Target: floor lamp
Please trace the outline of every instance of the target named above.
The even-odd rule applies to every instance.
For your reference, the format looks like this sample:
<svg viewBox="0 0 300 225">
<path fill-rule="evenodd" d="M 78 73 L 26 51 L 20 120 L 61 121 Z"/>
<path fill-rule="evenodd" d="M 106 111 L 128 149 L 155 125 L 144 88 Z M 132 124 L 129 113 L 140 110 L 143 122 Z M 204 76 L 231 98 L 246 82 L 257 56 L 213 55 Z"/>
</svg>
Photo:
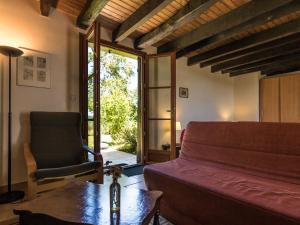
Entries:
<svg viewBox="0 0 300 225">
<path fill-rule="evenodd" d="M 11 167 L 12 144 L 11 146 L 12 132 L 12 122 L 11 101 L 11 89 L 12 77 L 11 72 L 12 74 L 11 63 L 11 58 L 20 56 L 24 53 L 22 51 L 16 48 L 5 46 L 0 46 L 0 53 L 4 55 L 9 57 L 9 101 L 8 122 L 8 173 L 7 178 L 8 182 L 8 191 L 5 193 L 0 195 L 0 204 L 8 203 L 16 201 L 21 199 L 25 196 L 23 191 L 12 191 L 11 176 L 12 172 Z"/>
</svg>

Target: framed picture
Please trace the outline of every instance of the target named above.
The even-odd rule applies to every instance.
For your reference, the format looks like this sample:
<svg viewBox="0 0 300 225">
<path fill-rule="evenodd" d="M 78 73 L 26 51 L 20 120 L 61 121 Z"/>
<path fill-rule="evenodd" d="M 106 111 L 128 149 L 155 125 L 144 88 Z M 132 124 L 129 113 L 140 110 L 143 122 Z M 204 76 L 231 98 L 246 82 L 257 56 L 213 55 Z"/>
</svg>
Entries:
<svg viewBox="0 0 300 225">
<path fill-rule="evenodd" d="M 189 97 L 188 88 L 179 87 L 179 97 L 184 98 L 188 98 Z"/>
<path fill-rule="evenodd" d="M 18 58 L 17 83 L 17 85 L 22 86 L 27 86 L 43 88 L 51 88 L 51 84 L 50 63 L 50 55 L 45 53 L 35 51 L 26 49 L 21 49 L 24 51 L 24 55 Z"/>
</svg>

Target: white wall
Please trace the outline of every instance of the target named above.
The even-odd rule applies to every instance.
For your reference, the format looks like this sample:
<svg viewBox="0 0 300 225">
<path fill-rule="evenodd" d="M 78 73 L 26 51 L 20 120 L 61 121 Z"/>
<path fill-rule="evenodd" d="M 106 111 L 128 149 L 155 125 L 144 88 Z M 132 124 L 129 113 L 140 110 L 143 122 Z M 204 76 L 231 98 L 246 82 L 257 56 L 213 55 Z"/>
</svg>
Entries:
<svg viewBox="0 0 300 225">
<path fill-rule="evenodd" d="M 186 63 L 186 58 L 182 58 L 176 61 L 177 73 L 177 102 L 176 100 L 177 110 L 176 114 L 177 120 L 181 122 L 182 128 L 185 128 L 189 121 L 230 121 L 234 119 L 234 102 L 233 79 L 228 77 L 228 75 L 223 75 L 218 73 L 212 74 L 209 67 L 201 68 L 197 65 L 188 67 Z M 184 87 L 189 89 L 189 98 L 179 98 L 179 87 Z"/>
<path fill-rule="evenodd" d="M 247 74 L 235 77 L 234 80 L 234 120 L 237 121 L 259 121 L 259 82 L 260 74 L 258 73 L 250 73 L 252 74 Z"/>
<path fill-rule="evenodd" d="M 24 142 L 28 142 L 29 138 L 29 112 L 34 110 L 39 111 L 78 111 L 78 82 L 79 78 L 78 57 L 79 49 L 78 31 L 73 22 L 63 14 L 56 11 L 52 12 L 49 17 L 44 17 L 39 14 L 39 2 L 34 0 L 10 0 L 8 1 L 0 1 L 0 45 L 8 45 L 16 47 L 24 47 L 45 52 L 51 54 L 51 89 L 16 86 L 16 68 L 15 59 L 13 62 L 13 163 L 13 182 L 20 182 L 25 181 L 25 169 L 22 146 Z M 7 164 L 6 165 L 7 155 L 7 102 L 8 92 L 7 65 L 8 61 L 6 57 L 1 56 L 0 61 L 0 148 L 0 186 L 6 184 Z"/>
</svg>

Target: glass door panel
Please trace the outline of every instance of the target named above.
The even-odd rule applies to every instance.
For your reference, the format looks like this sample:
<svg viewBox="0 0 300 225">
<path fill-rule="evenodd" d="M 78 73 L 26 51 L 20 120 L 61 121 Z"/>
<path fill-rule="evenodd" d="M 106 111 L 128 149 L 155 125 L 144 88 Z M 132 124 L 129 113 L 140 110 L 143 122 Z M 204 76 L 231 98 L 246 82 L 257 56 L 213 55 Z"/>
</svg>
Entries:
<svg viewBox="0 0 300 225">
<path fill-rule="evenodd" d="M 149 119 L 154 119 L 152 118 L 159 119 L 171 119 L 171 101 L 170 103 L 171 95 L 171 88 L 149 88 Z"/>
<path fill-rule="evenodd" d="M 146 139 L 145 143 L 146 161 L 151 162 L 157 162 L 166 161 L 172 159 L 175 154 L 175 125 L 176 107 L 175 109 L 176 101 L 176 76 L 175 72 L 176 70 L 175 65 L 176 59 L 175 54 L 166 54 L 164 55 L 158 55 L 148 56 L 146 63 L 146 83 L 145 87 L 146 99 L 146 129 L 145 133 Z"/>
<path fill-rule="evenodd" d="M 169 56 L 165 56 L 161 57 L 149 58 L 149 87 L 156 87 L 171 86 L 171 61 L 171 57 Z"/>
<path fill-rule="evenodd" d="M 150 120 L 149 123 L 149 150 L 159 150 L 170 151 L 171 139 L 171 121 L 169 120 Z"/>
<path fill-rule="evenodd" d="M 100 152 L 100 142 L 99 129 L 100 129 L 98 121 L 99 121 L 99 65 L 99 56 L 100 48 L 99 50 L 100 27 L 100 23 L 95 22 L 87 33 L 84 38 L 84 59 L 83 63 L 85 63 L 83 74 L 84 80 L 84 92 L 86 93 L 84 97 L 84 108 L 82 109 L 84 128 L 85 137 L 88 145 L 91 148 L 96 152 Z"/>
</svg>

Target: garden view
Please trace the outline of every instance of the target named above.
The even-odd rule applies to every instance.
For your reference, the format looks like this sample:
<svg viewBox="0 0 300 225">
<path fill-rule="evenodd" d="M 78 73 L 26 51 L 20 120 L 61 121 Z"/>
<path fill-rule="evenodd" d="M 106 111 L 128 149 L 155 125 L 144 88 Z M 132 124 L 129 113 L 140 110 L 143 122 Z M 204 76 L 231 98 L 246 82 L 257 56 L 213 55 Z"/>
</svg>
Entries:
<svg viewBox="0 0 300 225">
<path fill-rule="evenodd" d="M 110 49 L 105 47 L 101 47 L 101 55 L 100 62 L 101 66 L 100 71 L 100 91 L 101 135 L 102 142 L 101 145 L 102 148 L 107 145 L 121 151 L 136 154 L 137 148 L 137 132 L 138 110 L 138 61 L 136 56 L 115 50 Z M 93 110 L 94 106 L 93 99 L 93 79 L 89 79 L 88 86 L 89 94 L 88 105 L 89 115 L 93 117 Z M 93 123 L 89 123 L 89 145 L 93 143 Z M 90 50 L 89 55 L 89 62 L 93 63 L 93 54 Z M 93 71 L 90 67 L 88 71 Z"/>
</svg>

